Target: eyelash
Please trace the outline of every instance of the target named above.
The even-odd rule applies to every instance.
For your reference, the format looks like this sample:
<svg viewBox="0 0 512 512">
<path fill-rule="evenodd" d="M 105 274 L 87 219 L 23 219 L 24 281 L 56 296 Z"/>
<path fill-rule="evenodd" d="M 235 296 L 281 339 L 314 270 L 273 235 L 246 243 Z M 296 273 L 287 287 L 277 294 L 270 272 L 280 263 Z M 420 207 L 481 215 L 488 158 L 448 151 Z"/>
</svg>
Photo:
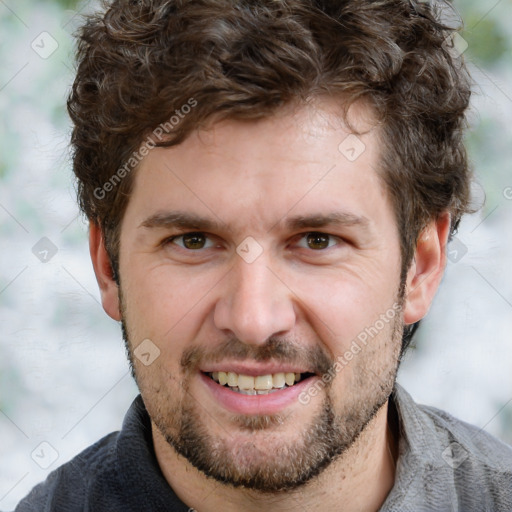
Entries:
<svg viewBox="0 0 512 512">
<path fill-rule="evenodd" d="M 332 234 L 316 231 L 309 231 L 294 236 L 294 238 L 300 241 L 304 240 L 308 235 L 312 235 L 328 237 L 329 241 L 329 245 L 325 248 L 316 250 L 306 247 L 300 247 L 304 249 L 309 249 L 313 252 L 324 252 L 328 249 L 346 242 L 341 238 Z M 214 248 L 212 247 L 205 247 L 195 250 L 184 247 L 175 243 L 175 241 L 189 235 L 199 235 L 204 236 L 207 240 L 211 240 L 213 237 L 203 232 L 187 232 L 182 234 L 173 236 L 166 239 L 162 242 L 163 246 L 173 243 L 182 249 L 190 253 L 199 252 L 205 249 Z M 330 244 L 331 240 L 335 242 L 334 244 Z"/>
<path fill-rule="evenodd" d="M 211 240 L 213 238 L 212 237 L 203 232 L 187 232 L 182 234 L 173 236 L 164 240 L 163 245 L 171 244 L 175 242 L 175 240 L 182 238 L 188 235 L 199 235 L 203 236 L 207 239 Z M 180 246 L 182 249 L 187 250 L 190 252 L 194 252 L 194 250 L 188 249 Z"/>
</svg>

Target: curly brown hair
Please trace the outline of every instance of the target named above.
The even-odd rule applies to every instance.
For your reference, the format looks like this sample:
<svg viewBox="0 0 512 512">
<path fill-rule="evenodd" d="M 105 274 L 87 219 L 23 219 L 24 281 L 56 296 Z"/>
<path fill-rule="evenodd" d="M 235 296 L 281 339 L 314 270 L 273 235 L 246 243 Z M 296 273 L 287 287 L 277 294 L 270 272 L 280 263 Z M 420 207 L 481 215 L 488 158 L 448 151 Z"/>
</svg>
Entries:
<svg viewBox="0 0 512 512">
<path fill-rule="evenodd" d="M 106 2 L 104 11 L 88 17 L 78 35 L 77 74 L 67 106 L 74 125 L 72 141 L 80 207 L 90 220 L 101 226 L 116 277 L 120 223 L 129 199 L 140 146 L 157 125 L 179 118 L 154 145 L 169 146 L 181 143 L 192 131 L 213 118 L 256 119 L 269 116 L 285 104 L 325 95 L 338 97 L 345 107 L 362 98 L 371 106 L 381 127 L 381 176 L 392 200 L 400 232 L 403 274 L 410 264 L 419 234 L 427 223 L 447 210 L 452 214 L 452 233 L 468 208 L 470 174 L 462 137 L 470 95 L 470 80 L 465 66 L 446 43 L 455 30 L 442 23 L 437 9 L 425 1 L 403 0 L 117 0 Z M 184 105 L 194 105 L 183 115 Z"/>
</svg>

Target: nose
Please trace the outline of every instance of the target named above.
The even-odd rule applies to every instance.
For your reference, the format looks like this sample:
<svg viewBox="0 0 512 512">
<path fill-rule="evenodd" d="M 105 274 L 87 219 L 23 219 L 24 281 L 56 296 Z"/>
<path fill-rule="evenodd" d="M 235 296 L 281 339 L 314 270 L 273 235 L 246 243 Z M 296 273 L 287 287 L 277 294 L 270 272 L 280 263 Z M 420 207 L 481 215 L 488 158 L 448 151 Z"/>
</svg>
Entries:
<svg viewBox="0 0 512 512">
<path fill-rule="evenodd" d="M 276 272 L 269 268 L 267 260 L 262 256 L 255 261 L 249 264 L 240 257 L 226 277 L 220 296 L 215 305 L 214 322 L 218 329 L 227 332 L 246 344 L 263 344 L 272 336 L 284 334 L 292 329 L 296 321 L 296 314 L 294 308 L 293 293 L 280 279 Z"/>
</svg>

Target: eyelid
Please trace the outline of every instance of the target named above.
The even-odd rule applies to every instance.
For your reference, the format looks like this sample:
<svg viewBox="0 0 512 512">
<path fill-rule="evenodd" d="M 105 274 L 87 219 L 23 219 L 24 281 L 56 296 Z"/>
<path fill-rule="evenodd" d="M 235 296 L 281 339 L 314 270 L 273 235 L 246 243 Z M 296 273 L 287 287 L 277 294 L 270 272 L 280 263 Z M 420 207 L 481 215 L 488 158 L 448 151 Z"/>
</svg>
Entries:
<svg viewBox="0 0 512 512">
<path fill-rule="evenodd" d="M 161 245 L 164 246 L 168 244 L 172 244 L 176 245 L 182 249 L 191 252 L 198 252 L 202 250 L 211 248 L 215 245 L 214 236 L 202 231 L 185 231 L 185 232 L 174 235 L 167 237 L 162 241 Z M 204 236 L 207 245 L 209 241 L 211 245 L 196 250 L 188 249 L 185 247 L 176 243 L 174 241 L 188 235 L 199 235 Z"/>
<path fill-rule="evenodd" d="M 297 234 L 294 238 L 300 241 L 304 240 L 309 235 L 320 235 L 328 237 L 330 240 L 337 242 L 333 245 L 329 245 L 324 249 L 319 249 L 315 250 L 308 247 L 300 247 L 302 248 L 311 250 L 311 251 L 320 253 L 337 245 L 344 242 L 344 239 L 339 236 L 324 232 L 320 231 L 313 230 Z"/>
<path fill-rule="evenodd" d="M 215 235 L 202 231 L 196 231 L 185 231 L 165 238 L 160 245 L 164 246 L 171 243 L 189 252 L 198 252 L 202 250 L 209 249 L 215 246 Z M 293 245 L 297 246 L 299 242 L 305 240 L 308 235 L 319 235 L 328 237 L 330 245 L 323 249 L 311 249 L 306 246 L 300 246 L 301 249 L 307 249 L 312 252 L 320 253 L 346 242 L 342 237 L 321 231 L 314 230 L 310 230 L 295 235 L 291 238 L 296 241 Z M 195 234 L 205 236 L 207 246 L 200 249 L 189 249 L 179 244 L 175 243 L 176 240 L 182 238 L 187 235 L 193 235 Z"/>
</svg>

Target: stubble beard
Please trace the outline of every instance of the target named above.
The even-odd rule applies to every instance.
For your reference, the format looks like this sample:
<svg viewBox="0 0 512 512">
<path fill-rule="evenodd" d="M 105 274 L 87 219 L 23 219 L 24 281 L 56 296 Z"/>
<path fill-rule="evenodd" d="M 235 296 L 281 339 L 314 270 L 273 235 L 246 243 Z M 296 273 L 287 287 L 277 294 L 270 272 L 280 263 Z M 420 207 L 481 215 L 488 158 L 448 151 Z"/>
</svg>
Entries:
<svg viewBox="0 0 512 512">
<path fill-rule="evenodd" d="M 231 421 L 241 432 L 252 434 L 246 436 L 247 441 L 234 443 L 229 435 L 222 437 L 212 435 L 207 425 L 203 408 L 189 392 L 187 378 L 179 379 L 179 385 L 182 389 L 181 395 L 168 387 L 169 381 L 150 385 L 139 375 L 133 357 L 124 306 L 122 328 L 132 371 L 154 425 L 172 448 L 192 465 L 207 476 L 227 485 L 265 493 L 277 493 L 296 489 L 311 481 L 333 462 L 349 452 L 376 414 L 387 402 L 395 383 L 398 366 L 403 323 L 401 315 L 397 315 L 391 323 L 385 347 L 390 355 L 386 361 L 376 366 L 372 364 L 372 356 L 377 357 L 377 351 L 367 346 L 357 356 L 358 364 L 353 367 L 353 377 L 348 388 L 344 392 L 343 403 L 338 404 L 330 382 L 324 389 L 324 397 L 315 414 L 308 425 L 298 425 L 303 430 L 299 437 L 287 443 L 280 428 L 291 420 L 279 414 L 255 416 L 233 416 Z M 262 351 L 269 353 L 271 347 L 262 347 Z M 239 344 L 241 351 L 246 349 Z"/>
</svg>

